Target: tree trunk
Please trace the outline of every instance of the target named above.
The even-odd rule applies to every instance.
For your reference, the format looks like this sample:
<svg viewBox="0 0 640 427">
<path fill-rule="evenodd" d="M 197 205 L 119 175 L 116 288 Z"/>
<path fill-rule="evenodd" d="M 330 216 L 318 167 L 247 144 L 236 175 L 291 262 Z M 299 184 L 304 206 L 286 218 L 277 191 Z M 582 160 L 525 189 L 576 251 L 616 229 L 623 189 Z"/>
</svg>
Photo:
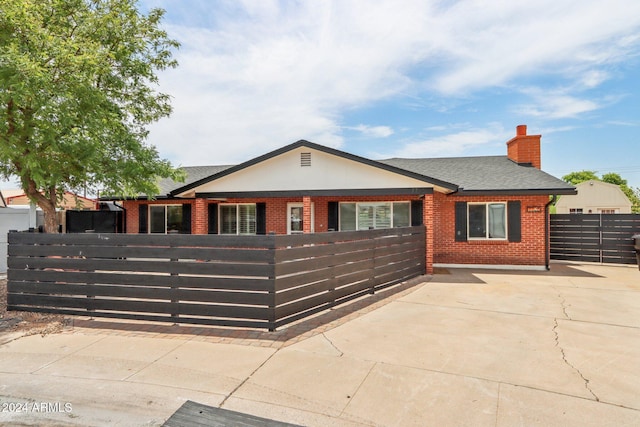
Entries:
<svg viewBox="0 0 640 427">
<path fill-rule="evenodd" d="M 50 203 L 38 204 L 42 208 L 44 215 L 44 233 L 58 233 L 58 224 L 55 206 Z"/>
<path fill-rule="evenodd" d="M 57 195 L 54 187 L 50 188 L 46 195 L 41 193 L 37 188 L 33 180 L 28 180 L 26 185 L 25 194 L 41 208 L 44 214 L 44 233 L 58 233 L 58 224 L 56 212 L 56 207 Z"/>
</svg>

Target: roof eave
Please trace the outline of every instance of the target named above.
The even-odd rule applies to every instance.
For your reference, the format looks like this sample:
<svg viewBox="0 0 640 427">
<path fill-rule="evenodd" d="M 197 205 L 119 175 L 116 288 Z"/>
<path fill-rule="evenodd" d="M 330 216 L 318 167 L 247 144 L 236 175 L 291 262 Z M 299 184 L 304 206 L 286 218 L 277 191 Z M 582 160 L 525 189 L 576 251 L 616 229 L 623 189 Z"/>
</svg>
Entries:
<svg viewBox="0 0 640 427">
<path fill-rule="evenodd" d="M 452 194 L 459 195 L 500 195 L 576 195 L 578 190 L 569 188 L 559 189 L 550 189 L 544 188 L 542 189 L 493 189 L 471 190 L 460 189 L 460 190 Z"/>
</svg>

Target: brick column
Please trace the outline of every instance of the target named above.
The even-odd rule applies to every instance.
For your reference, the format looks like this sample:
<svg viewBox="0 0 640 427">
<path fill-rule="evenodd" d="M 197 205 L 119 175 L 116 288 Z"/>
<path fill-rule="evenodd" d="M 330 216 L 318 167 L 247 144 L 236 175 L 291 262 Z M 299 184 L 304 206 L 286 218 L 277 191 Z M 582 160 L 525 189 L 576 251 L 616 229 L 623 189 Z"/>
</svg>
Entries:
<svg viewBox="0 0 640 427">
<path fill-rule="evenodd" d="M 208 214 L 207 203 L 206 199 L 196 198 L 195 202 L 192 206 L 192 234 L 208 234 Z"/>
<path fill-rule="evenodd" d="M 311 198 L 308 196 L 303 196 L 303 233 L 311 233 L 312 229 L 312 225 L 311 220 L 312 222 L 311 208 L 312 210 Z"/>
<path fill-rule="evenodd" d="M 426 274 L 433 274 L 433 265 L 434 243 L 434 194 L 427 194 L 424 196 L 423 211 L 423 222 L 426 227 Z"/>
</svg>

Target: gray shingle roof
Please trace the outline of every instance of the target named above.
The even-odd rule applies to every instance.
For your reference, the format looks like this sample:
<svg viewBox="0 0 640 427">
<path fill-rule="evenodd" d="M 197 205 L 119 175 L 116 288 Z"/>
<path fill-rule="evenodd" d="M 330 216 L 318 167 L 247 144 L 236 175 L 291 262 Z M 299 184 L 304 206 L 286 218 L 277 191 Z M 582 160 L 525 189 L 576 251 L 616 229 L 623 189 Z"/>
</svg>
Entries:
<svg viewBox="0 0 640 427">
<path fill-rule="evenodd" d="M 458 185 L 460 192 L 477 191 L 510 191 L 553 190 L 561 193 L 573 192 L 574 187 L 559 179 L 545 172 L 533 167 L 519 165 L 505 156 L 484 156 L 480 157 L 428 158 L 413 159 L 405 158 L 395 158 L 378 161 L 396 167 Z"/>
<path fill-rule="evenodd" d="M 159 182 L 160 197 L 171 197 L 171 193 L 178 193 L 198 186 L 208 181 L 262 161 L 301 145 L 309 146 L 356 161 L 362 162 L 372 166 L 412 175 L 420 179 L 455 190 L 461 193 L 504 193 L 521 194 L 526 193 L 549 194 L 575 194 L 575 188 L 561 180 L 536 168 L 515 163 L 506 156 L 459 157 L 443 158 L 396 158 L 374 161 L 302 140 L 239 165 L 223 165 L 182 167 L 187 176 L 185 182 L 181 183 L 165 178 Z"/>
<path fill-rule="evenodd" d="M 184 182 L 177 182 L 169 178 L 161 179 L 158 185 L 160 190 L 159 194 L 162 196 L 167 195 L 172 191 L 218 173 L 230 168 L 234 165 L 213 165 L 211 166 L 190 166 L 180 168 L 185 171 L 186 177 Z"/>
</svg>

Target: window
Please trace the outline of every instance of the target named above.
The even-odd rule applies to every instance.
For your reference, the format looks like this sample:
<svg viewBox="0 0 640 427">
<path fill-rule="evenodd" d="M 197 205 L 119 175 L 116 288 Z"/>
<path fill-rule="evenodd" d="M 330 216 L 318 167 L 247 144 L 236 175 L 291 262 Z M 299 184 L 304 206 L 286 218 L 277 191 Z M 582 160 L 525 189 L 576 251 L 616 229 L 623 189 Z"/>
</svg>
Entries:
<svg viewBox="0 0 640 427">
<path fill-rule="evenodd" d="M 583 213 L 583 209 L 581 208 L 570 208 L 570 214 L 581 214 Z"/>
<path fill-rule="evenodd" d="M 506 239 L 506 203 L 493 203 L 471 204 L 468 204 L 468 237 L 471 239 Z"/>
<path fill-rule="evenodd" d="M 342 231 L 364 230 L 371 229 L 381 229 L 395 227 L 405 227 L 410 225 L 410 202 L 368 202 L 366 203 L 340 203 L 339 215 L 340 229 Z"/>
<path fill-rule="evenodd" d="M 603 209 L 598 209 L 599 213 L 604 214 L 614 214 L 618 213 L 619 210 L 614 208 L 601 208 Z"/>
<path fill-rule="evenodd" d="M 183 218 L 183 205 L 149 205 L 149 229 L 150 233 L 156 233 L 165 234 L 168 232 L 173 231 L 180 232 L 182 228 Z"/>
<path fill-rule="evenodd" d="M 220 204 L 220 234 L 256 234 L 256 204 Z"/>
</svg>

